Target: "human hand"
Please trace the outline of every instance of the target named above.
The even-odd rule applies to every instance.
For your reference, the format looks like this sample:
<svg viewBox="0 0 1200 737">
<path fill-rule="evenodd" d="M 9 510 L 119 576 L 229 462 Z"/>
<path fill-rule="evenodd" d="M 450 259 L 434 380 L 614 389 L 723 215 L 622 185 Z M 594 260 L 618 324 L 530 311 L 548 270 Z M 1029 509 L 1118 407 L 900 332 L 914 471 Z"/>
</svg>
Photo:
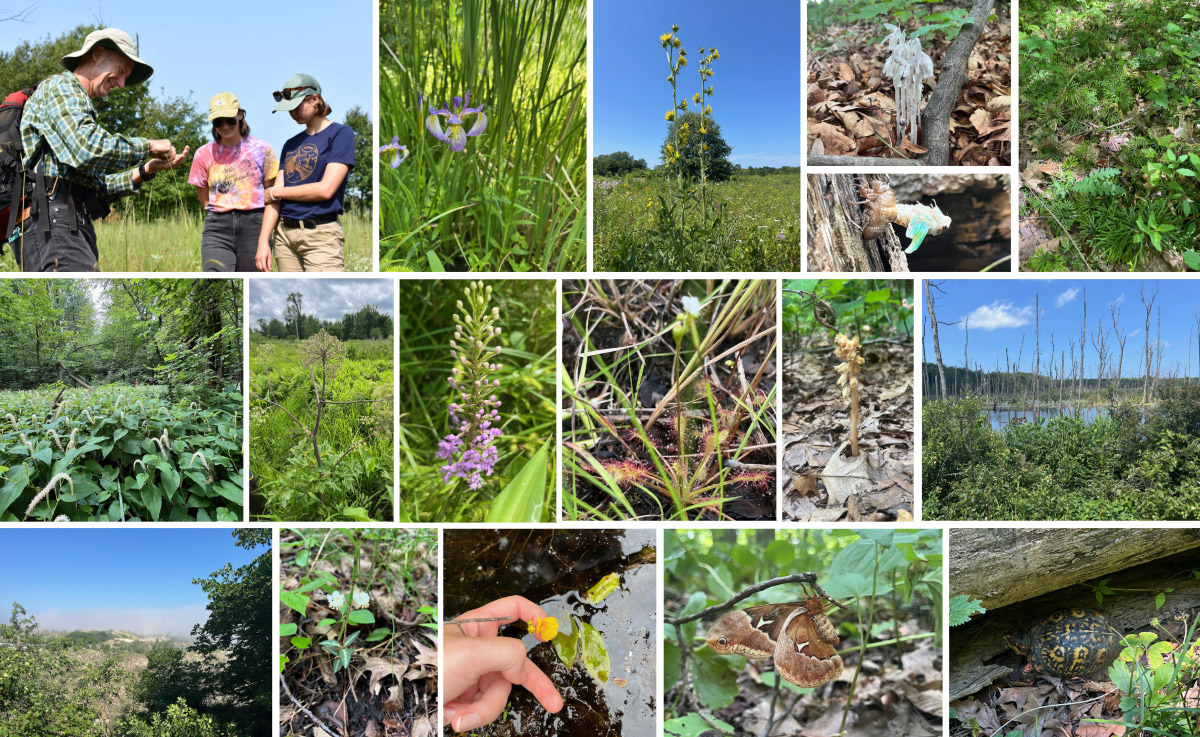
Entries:
<svg viewBox="0 0 1200 737">
<path fill-rule="evenodd" d="M 168 170 L 175 168 L 186 159 L 190 151 L 190 147 L 186 147 L 182 153 L 175 154 L 173 150 L 171 154 L 165 158 L 154 158 L 149 160 L 146 165 L 147 172 L 156 173 Z"/>
<path fill-rule="evenodd" d="M 255 262 L 257 269 L 261 272 L 268 272 L 272 271 L 272 257 L 270 247 L 268 241 L 260 241 L 256 254 Z"/>
<path fill-rule="evenodd" d="M 563 708 L 563 700 L 552 682 L 527 656 L 524 644 L 519 639 L 497 636 L 502 622 L 475 622 L 446 626 L 443 631 L 443 695 L 446 701 L 443 711 L 443 722 L 459 732 L 470 730 L 494 721 L 504 710 L 513 684 L 524 686 L 549 712 L 557 712 Z M 460 619 L 511 617 L 513 621 L 526 621 L 547 616 L 543 609 L 523 597 L 514 596 L 501 599 L 461 615 Z"/>
<path fill-rule="evenodd" d="M 175 155 L 175 149 L 169 140 L 163 139 L 154 139 L 149 141 L 150 147 L 150 156 L 157 159 L 162 159 Z"/>
</svg>

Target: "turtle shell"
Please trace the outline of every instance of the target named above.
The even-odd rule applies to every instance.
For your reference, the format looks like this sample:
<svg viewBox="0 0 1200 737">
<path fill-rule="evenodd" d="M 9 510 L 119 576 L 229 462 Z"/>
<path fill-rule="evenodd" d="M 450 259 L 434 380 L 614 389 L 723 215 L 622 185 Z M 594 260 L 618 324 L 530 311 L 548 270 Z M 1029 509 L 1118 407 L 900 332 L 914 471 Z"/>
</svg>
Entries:
<svg viewBox="0 0 1200 737">
<path fill-rule="evenodd" d="M 1122 639 L 1106 616 L 1095 610 L 1073 608 L 1060 610 L 1032 623 L 1022 631 L 1011 634 L 1004 639 L 1010 648 L 1025 656 L 1036 671 L 1063 678 L 1085 677 L 1107 669 L 1120 652 Z"/>
</svg>

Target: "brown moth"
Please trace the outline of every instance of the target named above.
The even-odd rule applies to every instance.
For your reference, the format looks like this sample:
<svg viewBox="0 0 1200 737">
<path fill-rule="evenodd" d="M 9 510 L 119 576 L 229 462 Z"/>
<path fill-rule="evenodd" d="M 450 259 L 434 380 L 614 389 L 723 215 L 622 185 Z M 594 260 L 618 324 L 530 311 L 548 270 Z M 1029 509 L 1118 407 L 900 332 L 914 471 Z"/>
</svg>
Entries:
<svg viewBox="0 0 1200 737">
<path fill-rule="evenodd" d="M 751 659 L 773 658 L 777 671 L 785 680 L 804 688 L 814 688 L 834 680 L 843 672 L 843 662 L 834 647 L 839 641 L 835 628 L 824 613 L 824 603 L 819 596 L 810 596 L 802 603 L 757 606 L 726 613 L 707 632 L 707 646 L 716 653 L 738 655 Z"/>
</svg>

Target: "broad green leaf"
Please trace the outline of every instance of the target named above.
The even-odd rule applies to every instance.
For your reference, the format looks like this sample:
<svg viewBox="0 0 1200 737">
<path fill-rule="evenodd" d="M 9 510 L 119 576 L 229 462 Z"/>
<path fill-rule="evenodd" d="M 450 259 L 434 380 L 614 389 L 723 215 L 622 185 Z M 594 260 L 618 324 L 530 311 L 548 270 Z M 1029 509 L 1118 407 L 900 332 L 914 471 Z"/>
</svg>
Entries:
<svg viewBox="0 0 1200 737">
<path fill-rule="evenodd" d="M 810 693 L 816 689 L 810 688 L 802 688 L 791 683 L 785 679 L 780 682 L 782 687 L 796 694 L 805 694 Z M 774 689 L 777 679 L 775 672 L 769 672 L 761 674 L 761 680 L 763 684 Z"/>
<path fill-rule="evenodd" d="M 687 603 L 679 615 L 681 618 L 689 616 L 697 613 L 704 609 L 707 603 L 707 595 L 703 592 L 695 592 L 689 598 Z M 683 625 L 683 636 L 689 641 L 694 638 L 697 626 L 697 622 L 694 620 Z"/>
<path fill-rule="evenodd" d="M 575 616 L 569 615 L 563 619 L 569 624 L 569 630 L 561 629 L 551 642 L 556 653 L 565 667 L 570 668 L 574 662 L 578 653 L 578 640 L 579 634 L 575 624 Z"/>
<path fill-rule="evenodd" d="M 674 684 L 678 683 L 681 676 L 681 651 L 678 645 L 674 641 L 664 640 L 663 650 L 664 677 L 663 682 L 666 684 Z"/>
<path fill-rule="evenodd" d="M 160 478 L 165 489 L 170 493 L 178 489 L 181 482 L 181 478 L 178 471 L 174 468 L 165 464 L 160 464 L 159 468 L 160 472 Z"/>
<path fill-rule="evenodd" d="M 140 495 L 143 503 L 154 521 L 159 521 L 159 516 L 161 511 L 162 497 L 153 489 L 142 489 Z"/>
<path fill-rule="evenodd" d="M 712 730 L 709 724 L 697 713 L 690 713 L 682 717 L 665 721 L 663 725 L 665 734 L 669 737 L 696 737 Z M 733 726 L 714 717 L 710 717 L 713 723 L 725 730 L 727 734 L 734 734 Z"/>
<path fill-rule="evenodd" d="M 6 512 L 11 505 L 21 494 L 29 484 L 28 469 L 24 463 L 13 467 L 11 472 L 3 477 L 4 485 L 0 490 L 0 514 Z"/>
<path fill-rule="evenodd" d="M 326 627 L 333 624 L 337 621 L 332 618 L 324 618 L 317 623 L 317 627 Z"/>
<path fill-rule="evenodd" d="M 587 591 L 585 599 L 593 604 L 598 604 L 614 592 L 620 588 L 620 581 L 619 576 L 615 573 L 609 573 L 603 577 Z"/>
<path fill-rule="evenodd" d="M 336 586 L 336 582 L 330 574 L 327 573 L 302 586 L 299 590 L 301 592 L 306 593 L 316 589 L 328 583 Z"/>
<path fill-rule="evenodd" d="M 298 592 L 286 591 L 280 591 L 280 602 L 304 616 L 310 600 L 308 596 Z"/>
<path fill-rule="evenodd" d="M 312 639 L 313 638 L 296 636 L 291 638 L 291 644 L 299 649 L 307 649 L 311 647 Z"/>
<path fill-rule="evenodd" d="M 350 623 L 357 624 L 371 624 L 375 623 L 375 619 L 372 613 L 367 610 L 355 610 L 350 612 L 347 618 Z"/>
<path fill-rule="evenodd" d="M 593 678 L 602 683 L 607 683 L 611 669 L 611 660 L 602 636 L 590 623 L 581 622 L 581 654 L 584 667 Z"/>
<path fill-rule="evenodd" d="M 356 521 L 363 522 L 368 522 L 372 521 L 366 509 L 361 507 L 345 507 L 342 512 L 343 516 Z"/>
<path fill-rule="evenodd" d="M 297 623 L 286 623 L 279 626 L 279 636 L 291 636 L 296 634 L 298 630 Z"/>
<path fill-rule="evenodd" d="M 704 648 L 696 651 L 693 672 L 693 684 L 696 692 L 702 703 L 712 710 L 717 710 L 729 707 L 740 690 L 737 684 L 737 676 L 744 665 L 744 659 L 731 656 L 719 656 Z"/>
<path fill-rule="evenodd" d="M 445 269 L 440 259 L 434 250 L 430 250 L 426 253 L 431 272 L 444 272 Z"/>
<path fill-rule="evenodd" d="M 243 506 L 244 496 L 244 492 L 241 487 L 227 480 L 223 480 L 214 486 L 214 489 L 218 494 L 239 507 Z"/>
<path fill-rule="evenodd" d="M 366 642 L 376 642 L 384 639 L 392 632 L 388 628 L 378 628 L 372 631 L 366 638 Z"/>
<path fill-rule="evenodd" d="M 509 523 L 542 522 L 544 515 L 544 503 L 546 496 L 546 482 L 547 459 L 551 441 L 549 438 L 497 497 L 492 502 L 486 519 L 488 523 Z"/>
</svg>

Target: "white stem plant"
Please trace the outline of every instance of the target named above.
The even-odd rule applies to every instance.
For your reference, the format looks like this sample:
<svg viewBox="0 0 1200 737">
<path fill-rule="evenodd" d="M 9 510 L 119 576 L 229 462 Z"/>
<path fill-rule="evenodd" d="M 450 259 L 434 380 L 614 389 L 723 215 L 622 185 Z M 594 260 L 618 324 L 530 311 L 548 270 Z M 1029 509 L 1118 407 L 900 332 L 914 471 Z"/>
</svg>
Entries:
<svg viewBox="0 0 1200 737">
<path fill-rule="evenodd" d="M 884 66 L 884 74 L 892 79 L 895 91 L 897 114 L 897 138 L 902 141 L 906 137 L 914 144 L 918 143 L 918 130 L 920 122 L 921 103 L 924 80 L 934 77 L 934 70 L 931 58 L 922 51 L 919 38 L 906 39 L 904 31 L 893 24 L 884 24 L 891 32 L 885 39 L 890 55 Z"/>
</svg>

